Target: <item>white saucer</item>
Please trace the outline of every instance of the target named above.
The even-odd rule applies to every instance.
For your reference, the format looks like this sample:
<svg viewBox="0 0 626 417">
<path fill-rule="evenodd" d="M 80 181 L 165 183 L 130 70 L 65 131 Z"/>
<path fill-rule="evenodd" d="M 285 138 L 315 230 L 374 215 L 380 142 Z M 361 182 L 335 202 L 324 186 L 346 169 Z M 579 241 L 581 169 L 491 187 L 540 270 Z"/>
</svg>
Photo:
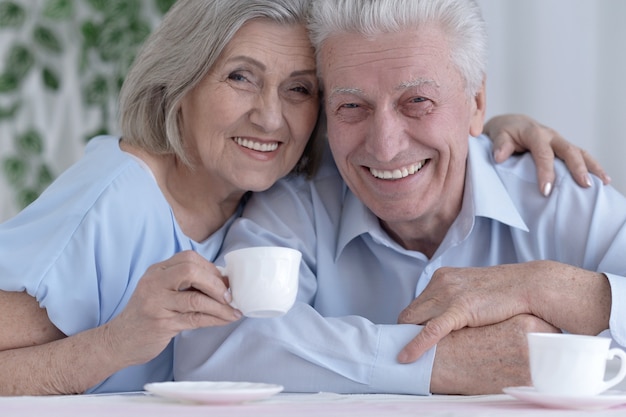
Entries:
<svg viewBox="0 0 626 417">
<path fill-rule="evenodd" d="M 246 382 L 178 381 L 171 382 L 149 383 L 144 386 L 144 390 L 163 397 L 179 400 L 208 404 L 230 404 L 239 403 L 267 398 L 280 392 L 284 389 L 283 386 L 270 384 Z"/>
<path fill-rule="evenodd" d="M 580 397 L 555 395 L 538 392 L 532 387 L 510 387 L 503 389 L 504 393 L 508 394 L 518 399 L 551 408 L 566 409 L 589 410 L 597 410 L 615 407 L 619 405 L 626 404 L 626 392 L 622 391 L 607 391 L 595 396 Z"/>
</svg>

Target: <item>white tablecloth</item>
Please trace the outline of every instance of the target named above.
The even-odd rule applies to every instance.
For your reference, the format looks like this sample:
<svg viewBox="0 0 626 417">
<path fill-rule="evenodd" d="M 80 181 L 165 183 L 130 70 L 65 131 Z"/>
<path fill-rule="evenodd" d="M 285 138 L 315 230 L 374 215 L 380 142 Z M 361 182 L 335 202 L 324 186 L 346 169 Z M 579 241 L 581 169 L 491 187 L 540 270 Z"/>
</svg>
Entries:
<svg viewBox="0 0 626 417">
<path fill-rule="evenodd" d="M 433 396 L 427 397 L 396 395 L 342 395 L 329 393 L 309 394 L 279 394 L 267 399 L 243 404 L 219 405 L 184 403 L 165 399 L 143 393 L 117 395 L 30 397 L 0 397 L 0 417 L 99 417 L 103 416 L 120 417 L 132 416 L 217 417 L 223 416 L 234 417 L 248 416 L 261 417 L 297 417 L 301 416 L 320 417 L 365 417 L 440 416 L 453 417 L 492 416 L 496 417 L 509 416 L 549 417 L 590 415 L 599 416 L 626 416 L 626 406 L 591 412 L 587 411 L 548 409 L 517 400 L 508 395 L 470 396 Z"/>
</svg>

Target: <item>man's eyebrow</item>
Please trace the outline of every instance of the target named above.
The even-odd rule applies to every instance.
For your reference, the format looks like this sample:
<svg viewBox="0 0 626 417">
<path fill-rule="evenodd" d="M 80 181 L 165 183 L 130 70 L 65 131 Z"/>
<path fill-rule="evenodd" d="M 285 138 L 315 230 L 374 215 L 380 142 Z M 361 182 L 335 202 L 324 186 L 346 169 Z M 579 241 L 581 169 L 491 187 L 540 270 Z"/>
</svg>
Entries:
<svg viewBox="0 0 626 417">
<path fill-rule="evenodd" d="M 417 87 L 426 86 L 424 85 L 432 86 L 436 88 L 439 87 L 438 83 L 432 79 L 418 78 L 413 80 L 402 82 L 396 87 L 396 90 L 401 91 L 412 88 Z"/>
<path fill-rule="evenodd" d="M 329 98 L 332 98 L 333 96 L 342 95 L 354 95 L 361 96 L 365 95 L 365 94 L 363 90 L 358 88 L 344 87 L 340 87 L 332 90 L 331 95 L 330 93 Z"/>
<path fill-rule="evenodd" d="M 425 86 L 426 85 L 431 86 L 438 87 L 437 82 L 430 79 L 418 78 L 413 80 L 402 82 L 397 85 L 396 90 L 401 91 L 412 88 L 417 87 Z M 333 89 L 329 97 L 346 94 L 346 95 L 350 95 L 365 96 L 365 92 L 361 88 L 343 87 L 340 87 Z"/>
</svg>

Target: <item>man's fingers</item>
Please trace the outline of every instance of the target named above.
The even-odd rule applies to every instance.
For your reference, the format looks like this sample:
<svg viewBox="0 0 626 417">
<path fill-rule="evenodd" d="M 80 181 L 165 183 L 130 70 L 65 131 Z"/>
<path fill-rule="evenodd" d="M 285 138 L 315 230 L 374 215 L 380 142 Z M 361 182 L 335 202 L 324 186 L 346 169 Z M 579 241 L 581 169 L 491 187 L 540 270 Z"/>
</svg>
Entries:
<svg viewBox="0 0 626 417">
<path fill-rule="evenodd" d="M 426 323 L 419 334 L 407 344 L 399 354 L 397 359 L 401 363 L 411 363 L 415 361 L 427 351 L 434 346 L 444 337 L 454 330 L 456 327 L 451 320 L 446 320 L 445 316 L 440 316 Z"/>
</svg>

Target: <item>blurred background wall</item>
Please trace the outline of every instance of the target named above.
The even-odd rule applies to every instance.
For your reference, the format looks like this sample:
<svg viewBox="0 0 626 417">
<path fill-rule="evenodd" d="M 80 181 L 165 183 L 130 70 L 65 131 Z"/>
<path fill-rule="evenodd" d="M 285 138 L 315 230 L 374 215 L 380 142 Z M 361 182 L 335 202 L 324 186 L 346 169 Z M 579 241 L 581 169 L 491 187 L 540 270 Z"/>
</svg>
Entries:
<svg viewBox="0 0 626 417">
<path fill-rule="evenodd" d="M 174 0 L 0 0 L 0 221 L 9 218 L 34 199 L 52 180 L 82 155 L 86 140 L 99 133 L 117 133 L 117 93 L 126 72 L 138 48 L 172 4 Z"/>
<path fill-rule="evenodd" d="M 86 141 L 97 133 L 117 133 L 116 97 L 122 79 L 138 47 L 172 4 L 173 0 L 0 0 L 0 222 L 10 217 L 31 201 L 61 172 L 81 155 Z M 606 167 L 619 191 L 626 194 L 626 164 L 621 161 L 626 155 L 626 13 L 626 0 L 478 0 L 488 25 L 490 37 L 490 60 L 488 76 L 488 116 L 504 113 L 525 113 L 556 129 L 568 139 L 590 151 Z"/>
<path fill-rule="evenodd" d="M 584 148 L 600 161 L 611 176 L 615 187 L 626 195 L 626 69 L 626 0 L 478 0 L 488 25 L 490 40 L 490 57 L 487 82 L 487 116 L 503 113 L 525 113 L 554 128 L 570 141 Z"/>
</svg>

